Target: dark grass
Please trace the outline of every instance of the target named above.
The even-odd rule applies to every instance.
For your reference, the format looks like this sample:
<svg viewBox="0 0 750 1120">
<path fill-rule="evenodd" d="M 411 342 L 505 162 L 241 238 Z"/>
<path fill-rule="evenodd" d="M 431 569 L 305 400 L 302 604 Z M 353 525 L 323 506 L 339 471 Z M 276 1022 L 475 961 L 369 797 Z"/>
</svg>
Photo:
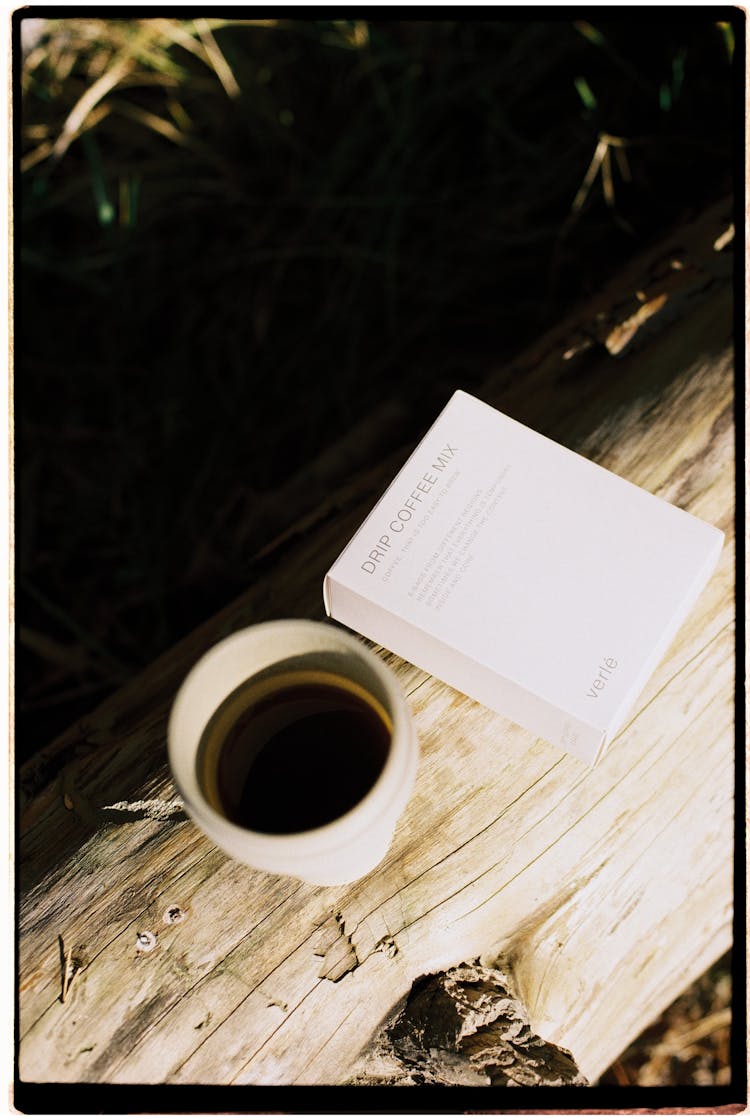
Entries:
<svg viewBox="0 0 750 1120">
<path fill-rule="evenodd" d="M 100 103 L 111 111 L 56 158 L 41 158 L 18 175 L 16 202 L 16 454 L 17 756 L 26 758 L 245 587 L 251 556 L 302 511 L 274 504 L 280 487 L 362 418 L 397 400 L 409 419 L 391 438 L 417 437 L 457 385 L 469 390 L 610 276 L 621 262 L 731 189 L 737 79 L 732 73 L 732 38 L 744 35 L 738 12 L 639 8 L 617 16 L 588 9 L 588 20 L 533 18 L 348 21 L 284 20 L 275 26 L 228 26 L 213 33 L 240 94 L 230 97 L 215 66 L 173 42 L 174 31 L 157 32 L 152 21 L 58 19 L 22 66 L 18 142 L 21 159 L 57 138 L 77 98 L 120 57 L 131 57 L 137 84 L 118 84 Z M 608 206 L 597 178 L 579 214 L 571 207 L 603 131 L 626 139 L 627 168 L 613 164 L 615 206 Z"/>
<path fill-rule="evenodd" d="M 17 207 L 17 539 L 19 751 L 23 758 L 243 587 L 249 558 L 276 526 L 254 524 L 253 505 L 391 396 L 408 403 L 417 433 L 457 384 L 469 388 L 610 274 L 624 257 L 729 187 L 732 107 L 728 42 L 715 17 L 685 13 L 654 16 L 642 9 L 617 20 L 578 21 L 379 21 L 360 30 L 351 22 L 285 20 L 277 27 L 233 26 L 214 33 L 242 94 L 230 98 L 211 67 L 145 23 L 61 19 L 27 62 L 19 141 L 22 155 L 36 149 L 41 128 L 54 141 L 75 101 L 124 49 L 151 85 L 118 86 L 102 101 L 113 111 L 56 159 L 43 159 L 21 175 Z M 606 205 L 598 179 L 575 222 L 570 208 L 603 129 L 628 139 L 629 183 L 615 164 L 615 209 Z M 165 121 L 182 140 L 177 144 L 131 114 L 135 109 Z M 597 102 L 587 109 L 577 88 L 582 78 Z"/>
</svg>

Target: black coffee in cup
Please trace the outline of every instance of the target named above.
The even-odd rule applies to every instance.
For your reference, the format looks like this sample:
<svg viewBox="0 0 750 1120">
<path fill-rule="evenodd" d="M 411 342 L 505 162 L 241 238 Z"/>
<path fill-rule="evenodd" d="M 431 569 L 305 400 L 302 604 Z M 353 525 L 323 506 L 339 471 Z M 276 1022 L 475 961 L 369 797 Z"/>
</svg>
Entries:
<svg viewBox="0 0 750 1120">
<path fill-rule="evenodd" d="M 291 834 L 317 828 L 339 818 L 362 800 L 382 772 L 391 743 L 392 724 L 381 703 L 359 684 L 331 671 L 302 668 L 283 670 L 272 669 L 241 684 L 216 708 L 201 737 L 196 757 L 198 781 L 210 806 L 234 823 L 252 831 L 276 834 Z"/>
</svg>

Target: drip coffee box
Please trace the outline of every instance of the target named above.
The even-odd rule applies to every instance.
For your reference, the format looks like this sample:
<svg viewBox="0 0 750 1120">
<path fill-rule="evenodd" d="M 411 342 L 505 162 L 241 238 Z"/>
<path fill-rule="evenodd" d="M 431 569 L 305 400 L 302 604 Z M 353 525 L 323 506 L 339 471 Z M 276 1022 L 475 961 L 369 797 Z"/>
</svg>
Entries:
<svg viewBox="0 0 750 1120">
<path fill-rule="evenodd" d="M 724 537 L 720 531 L 458 390 L 324 578 L 323 594 L 327 614 L 588 764 L 596 761 L 621 726 L 717 563 Z"/>
</svg>

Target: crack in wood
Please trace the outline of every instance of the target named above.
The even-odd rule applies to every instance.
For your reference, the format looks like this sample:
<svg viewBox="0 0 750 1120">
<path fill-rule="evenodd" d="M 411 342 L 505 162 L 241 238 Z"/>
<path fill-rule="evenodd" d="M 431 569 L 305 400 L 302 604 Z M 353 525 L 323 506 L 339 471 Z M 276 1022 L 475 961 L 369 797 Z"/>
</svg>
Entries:
<svg viewBox="0 0 750 1120">
<path fill-rule="evenodd" d="M 204 1045 L 256 991 L 260 992 L 261 985 L 270 978 L 271 972 L 255 985 L 251 985 L 227 963 L 238 948 L 282 906 L 298 893 L 302 884 L 298 883 L 287 897 L 283 899 L 257 923 L 240 938 L 233 948 L 211 968 L 192 983 L 177 998 L 164 1007 L 149 1026 L 149 1031 L 157 1027 L 167 1014 L 173 1013 L 180 1003 L 195 993 L 211 977 L 223 972 L 231 976 L 247 988 L 247 992 L 237 1004 L 225 1011 L 198 1045 L 189 1050 L 178 1064 L 170 1072 L 173 1077 L 187 1064 Z M 195 1030 L 207 1028 L 213 1019 L 213 1014 L 210 1010 L 202 1021 L 194 1026 Z M 278 967 L 304 945 L 304 939 L 293 948 Z M 312 924 L 314 928 L 326 919 L 324 914 Z M 284 1013 L 288 1013 L 288 1004 Z"/>
<path fill-rule="evenodd" d="M 313 955 L 324 957 L 317 975 L 321 979 L 326 979 L 336 982 L 349 972 L 353 971 L 360 963 L 358 956 L 350 937 L 345 931 L 345 921 L 341 913 L 338 911 L 328 917 L 320 928 L 320 932 L 313 948 Z"/>
<path fill-rule="evenodd" d="M 728 631 L 733 632 L 735 624 L 733 619 L 720 627 L 705 644 L 680 665 L 679 669 L 667 678 L 664 682 L 650 698 L 639 705 L 638 709 L 618 733 L 621 736 L 625 734 L 637 720 L 641 718 L 648 708 L 658 701 L 664 692 L 669 689 L 680 676 L 687 671 Z"/>
<path fill-rule="evenodd" d="M 491 829 L 519 802 L 560 765 L 564 757 L 563 755 L 537 777 L 504 807 L 502 811 L 485 825 L 445 855 L 414 876 L 410 881 L 413 885 L 474 842 Z M 397 893 L 392 893 L 380 901 L 362 917 L 360 923 L 365 922 L 385 906 L 399 897 Z M 418 917 L 417 921 L 454 898 L 461 893 L 462 888 L 446 896 Z M 407 920 L 404 916 L 403 924 L 397 929 L 390 933 L 395 936 L 408 930 L 416 922 Z M 483 874 L 486 874 L 508 858 L 509 853 L 505 852 L 502 860 L 491 865 Z M 322 914 L 317 924 L 321 924 L 328 918 Z M 574 788 L 578 787 L 585 779 L 584 773 Z"/>
</svg>

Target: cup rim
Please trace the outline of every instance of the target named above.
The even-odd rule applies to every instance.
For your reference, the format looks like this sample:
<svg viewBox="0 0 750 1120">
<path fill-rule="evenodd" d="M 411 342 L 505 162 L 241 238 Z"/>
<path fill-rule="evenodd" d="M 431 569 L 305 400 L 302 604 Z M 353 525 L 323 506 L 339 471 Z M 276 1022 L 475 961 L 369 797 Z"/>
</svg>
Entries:
<svg viewBox="0 0 750 1120">
<path fill-rule="evenodd" d="M 281 857 L 300 853 L 300 845 L 304 844 L 306 856 L 312 857 L 355 839 L 392 811 L 394 806 L 408 797 L 417 763 L 413 725 L 406 698 L 392 670 L 367 646 L 352 633 L 330 623 L 307 619 L 286 618 L 262 622 L 241 628 L 213 645 L 196 661 L 182 681 L 171 706 L 167 730 L 168 756 L 173 779 L 177 788 L 199 827 L 203 820 L 211 824 L 214 835 L 223 835 L 235 847 L 248 846 L 248 859 L 252 858 L 249 847 L 260 853 Z M 277 634 L 285 629 L 315 633 L 334 634 L 337 642 L 362 659 L 376 674 L 387 694 L 392 722 L 391 745 L 383 768 L 366 794 L 344 814 L 323 825 L 303 831 L 276 834 L 252 830 L 233 822 L 213 808 L 202 792 L 196 776 L 174 749 L 176 730 L 190 691 L 210 662 L 233 645 L 241 645 L 252 635 L 254 641 L 272 630 Z M 393 750 L 395 743 L 403 743 L 402 750 Z"/>
</svg>

